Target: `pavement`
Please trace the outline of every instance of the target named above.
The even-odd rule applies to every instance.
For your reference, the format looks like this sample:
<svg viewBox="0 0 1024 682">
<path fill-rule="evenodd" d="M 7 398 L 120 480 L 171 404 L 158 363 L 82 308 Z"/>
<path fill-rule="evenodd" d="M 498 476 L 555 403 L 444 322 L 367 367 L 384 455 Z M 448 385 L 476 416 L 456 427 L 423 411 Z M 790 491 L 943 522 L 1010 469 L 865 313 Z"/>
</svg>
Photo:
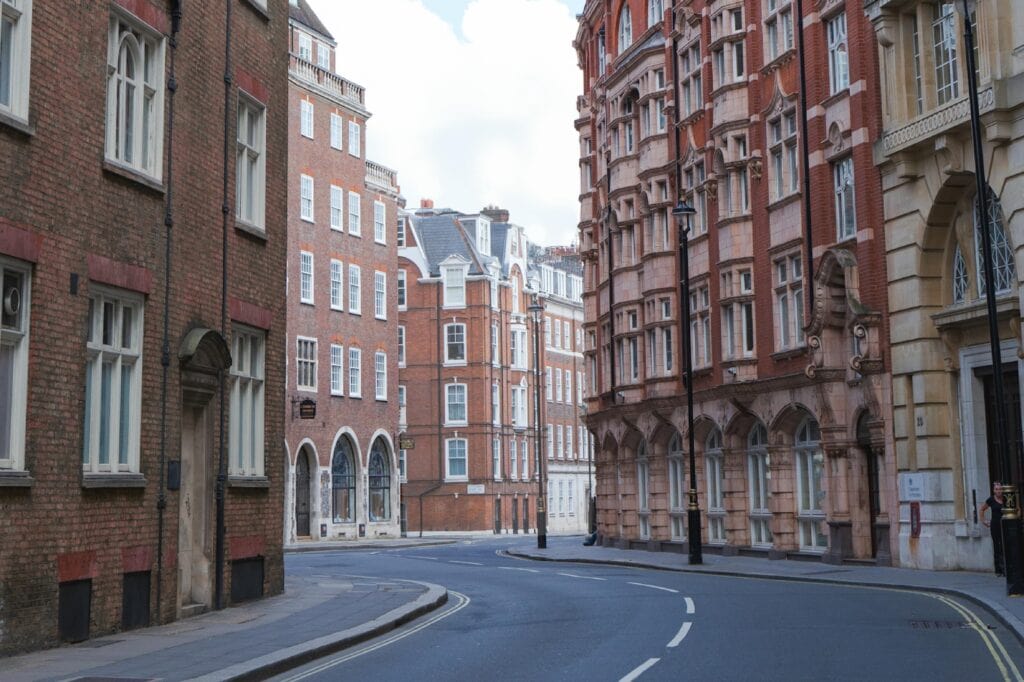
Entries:
<svg viewBox="0 0 1024 682">
<path fill-rule="evenodd" d="M 609 564 L 665 570 L 766 579 L 855 585 L 931 592 L 965 598 L 987 609 L 1024 643 L 1024 597 L 1007 596 L 1005 579 L 986 572 L 956 571 L 941 571 L 845 564 L 833 565 L 812 561 L 790 560 L 773 560 L 758 557 L 732 556 L 704 553 L 702 565 L 689 565 L 688 555 L 668 552 L 655 552 L 633 549 L 628 550 L 597 546 L 584 547 L 581 538 L 549 538 L 547 549 L 517 547 L 506 551 L 508 555 L 535 560 Z"/>
</svg>

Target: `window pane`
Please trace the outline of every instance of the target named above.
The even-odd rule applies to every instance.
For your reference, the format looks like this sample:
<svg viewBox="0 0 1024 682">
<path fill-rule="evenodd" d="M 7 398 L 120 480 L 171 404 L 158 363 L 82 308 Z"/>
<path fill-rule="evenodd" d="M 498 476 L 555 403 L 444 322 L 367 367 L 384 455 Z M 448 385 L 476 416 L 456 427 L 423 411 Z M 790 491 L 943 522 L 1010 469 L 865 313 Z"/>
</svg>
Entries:
<svg viewBox="0 0 1024 682">
<path fill-rule="evenodd" d="M 0 23 L 0 105 L 11 106 L 11 83 L 13 22 L 5 16 Z"/>
<path fill-rule="evenodd" d="M 110 455 L 109 448 L 111 409 L 110 401 L 111 397 L 111 385 L 113 378 L 113 367 L 112 362 L 107 361 L 102 364 L 101 372 L 99 442 L 99 461 L 100 465 L 109 464 Z"/>
</svg>

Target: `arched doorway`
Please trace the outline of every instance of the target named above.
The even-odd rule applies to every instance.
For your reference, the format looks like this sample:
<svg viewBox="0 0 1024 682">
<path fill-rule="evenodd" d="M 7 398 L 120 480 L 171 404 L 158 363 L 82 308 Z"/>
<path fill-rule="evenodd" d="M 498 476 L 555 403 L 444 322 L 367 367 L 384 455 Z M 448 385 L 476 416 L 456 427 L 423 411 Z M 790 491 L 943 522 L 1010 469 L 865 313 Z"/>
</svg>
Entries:
<svg viewBox="0 0 1024 682">
<path fill-rule="evenodd" d="M 383 439 L 378 438 L 374 443 L 371 449 L 368 468 L 369 476 L 369 520 L 372 522 L 387 521 L 391 519 L 391 471 L 387 445 Z"/>
<path fill-rule="evenodd" d="M 310 537 L 310 532 L 311 469 L 310 462 L 311 458 L 307 448 L 303 446 L 297 454 L 295 484 L 295 513 L 296 533 L 297 537 Z"/>
<path fill-rule="evenodd" d="M 331 469 L 332 501 L 332 517 L 334 523 L 355 523 L 356 497 L 356 477 L 352 443 L 345 435 L 337 440 L 332 457 Z"/>
</svg>

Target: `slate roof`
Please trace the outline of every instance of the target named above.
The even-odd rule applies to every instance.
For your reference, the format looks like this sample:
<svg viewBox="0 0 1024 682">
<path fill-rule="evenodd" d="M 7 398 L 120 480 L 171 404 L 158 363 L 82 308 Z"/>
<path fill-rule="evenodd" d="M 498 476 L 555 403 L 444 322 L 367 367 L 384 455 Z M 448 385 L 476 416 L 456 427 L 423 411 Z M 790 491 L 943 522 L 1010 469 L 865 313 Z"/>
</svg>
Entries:
<svg viewBox="0 0 1024 682">
<path fill-rule="evenodd" d="M 440 275 L 440 262 L 453 255 L 458 256 L 470 262 L 469 274 L 476 275 L 483 273 L 479 256 L 468 238 L 464 229 L 457 221 L 458 214 L 444 214 L 446 215 L 414 216 L 413 220 L 417 235 L 429 265 L 431 275 Z"/>
<path fill-rule="evenodd" d="M 325 37 L 334 40 L 333 36 L 312 9 L 306 0 L 298 0 L 296 5 L 289 3 L 289 17 L 296 22 L 302 24 Z"/>
</svg>

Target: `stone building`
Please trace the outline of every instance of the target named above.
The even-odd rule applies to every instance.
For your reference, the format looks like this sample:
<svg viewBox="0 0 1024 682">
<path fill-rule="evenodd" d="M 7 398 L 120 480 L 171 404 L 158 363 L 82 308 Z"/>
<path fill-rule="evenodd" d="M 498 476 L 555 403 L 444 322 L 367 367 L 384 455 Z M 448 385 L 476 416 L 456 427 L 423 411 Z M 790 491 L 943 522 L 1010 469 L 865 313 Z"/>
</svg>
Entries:
<svg viewBox="0 0 1024 682">
<path fill-rule="evenodd" d="M 544 368 L 544 389 L 548 502 L 548 532 L 585 532 L 588 526 L 589 501 L 593 490 L 593 468 L 591 438 L 585 424 L 585 373 L 583 368 L 582 339 L 583 312 L 582 299 L 582 262 L 575 247 L 531 247 L 531 271 L 537 274 L 545 306 L 543 324 Z"/>
<path fill-rule="evenodd" d="M 977 513 L 999 471 L 994 440 L 993 375 L 981 261 L 976 181 L 969 113 L 964 20 L 959 2 L 869 0 L 863 4 L 872 24 L 882 75 L 882 129 L 877 137 L 876 156 L 882 177 L 890 307 L 895 447 L 901 494 L 899 557 L 901 564 L 925 568 L 992 570 L 992 542 Z M 981 0 L 974 15 L 985 181 L 988 187 L 998 321 L 1013 468 L 1010 479 L 1020 484 L 1022 346 L 1021 309 L 1024 227 L 1024 133 L 1019 122 L 1024 114 L 1024 4 L 1005 0 Z M 919 538 L 912 533 L 910 504 L 920 506 Z"/>
<path fill-rule="evenodd" d="M 575 40 L 584 79 L 576 125 L 581 141 L 581 249 L 584 260 L 585 351 L 592 379 L 587 422 L 595 434 L 599 531 L 603 542 L 680 549 L 685 547 L 688 470 L 686 398 L 682 374 L 682 339 L 692 347 L 697 481 L 705 545 L 713 551 L 816 555 L 833 562 L 857 559 L 889 563 L 896 536 L 895 464 L 891 423 L 881 186 L 872 151 L 881 123 L 872 32 L 859 4 L 806 1 L 801 19 L 790 0 L 587 1 Z M 696 207 L 689 239 L 690 286 L 680 302 L 679 241 L 671 209 L 680 198 Z M 680 339 L 680 305 L 689 305 L 692 323 Z M 806 101 L 801 102 L 800 67 L 806 68 Z"/>
<path fill-rule="evenodd" d="M 412 447 L 402 453 L 404 464 L 402 495 L 409 533 L 455 531 L 526 532 L 535 528 L 538 487 L 536 451 L 543 435 L 536 430 L 535 375 L 545 360 L 543 346 L 538 359 L 534 349 L 534 322 L 528 310 L 539 287 L 529 280 L 528 243 L 523 228 L 509 222 L 509 212 L 491 207 L 473 215 L 433 207 L 432 201 L 424 200 L 419 210 L 405 214 L 399 240 L 399 302 L 399 390 L 403 396 L 402 437 Z"/>
<path fill-rule="evenodd" d="M 285 100 L 287 15 L 282 4 L 257 0 L 226 4 L 118 0 L 71 13 L 66 2 L 4 1 L 0 53 L 0 263 L 3 302 L 0 367 L 0 655 L 171 620 L 284 589 L 282 551 L 285 236 L 287 135 Z"/>
<path fill-rule="evenodd" d="M 400 196 L 395 172 L 365 158 L 367 120 L 364 88 L 336 74 L 335 40 L 305 0 L 293 0 L 289 6 L 290 41 L 288 95 L 289 116 L 288 295 L 288 357 L 287 398 L 284 406 L 289 464 L 285 510 L 285 542 L 400 535 L 399 470 L 395 439 L 399 413 L 397 365 L 398 341 L 397 301 L 402 284 L 397 277 L 396 225 Z"/>
</svg>

